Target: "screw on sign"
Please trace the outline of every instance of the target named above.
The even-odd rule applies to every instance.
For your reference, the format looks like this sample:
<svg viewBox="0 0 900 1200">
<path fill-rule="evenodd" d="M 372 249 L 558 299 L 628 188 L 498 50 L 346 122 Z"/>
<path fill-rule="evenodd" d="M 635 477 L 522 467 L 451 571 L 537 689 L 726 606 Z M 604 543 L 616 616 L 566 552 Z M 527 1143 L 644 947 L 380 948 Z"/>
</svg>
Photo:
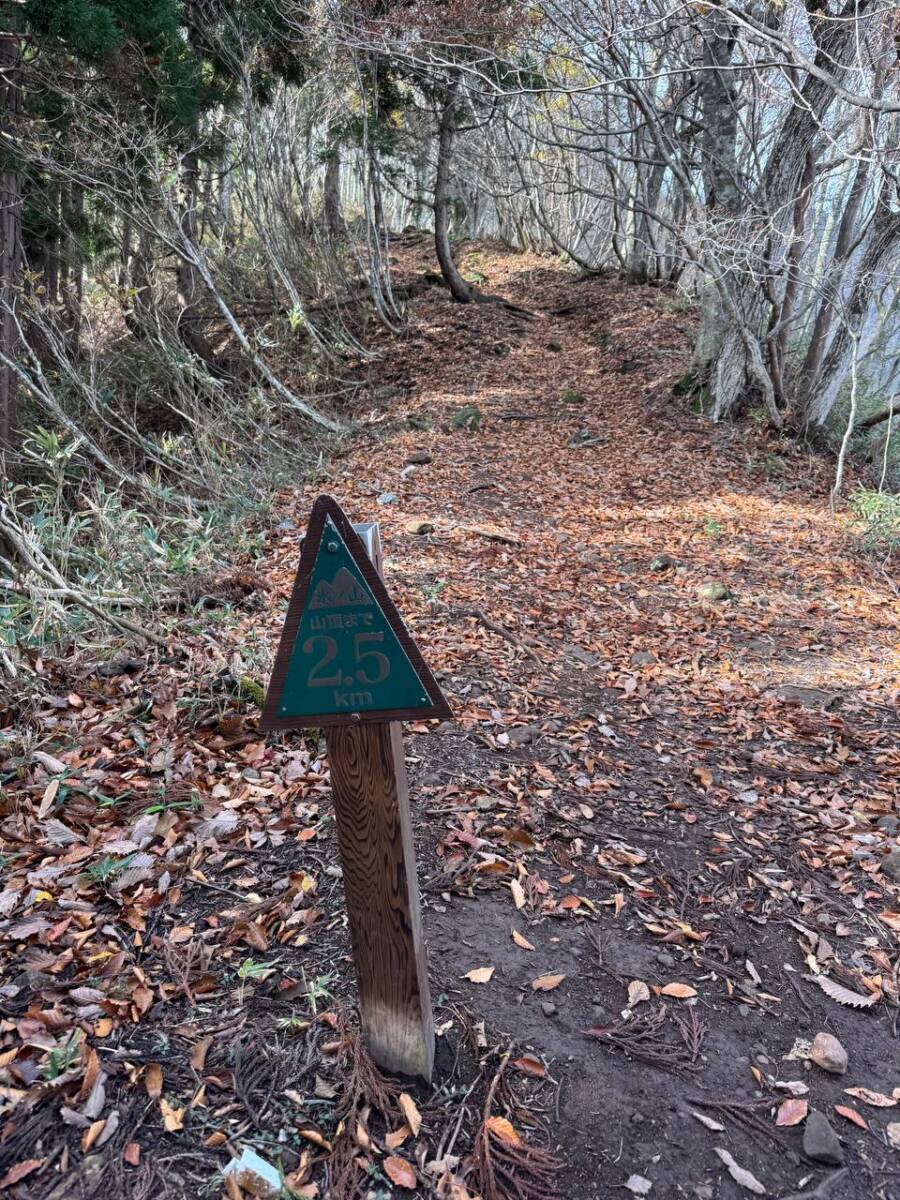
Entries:
<svg viewBox="0 0 900 1200">
<path fill-rule="evenodd" d="M 381 555 L 377 523 L 353 526 L 332 497 L 320 496 L 313 508 L 263 710 L 262 727 L 271 731 L 325 726 L 337 828 L 364 1037 L 374 1060 L 388 1070 L 430 1078 L 434 1054 L 434 1033 L 414 857 L 400 720 L 450 717 L 449 706 L 387 593 L 380 575 Z"/>
</svg>

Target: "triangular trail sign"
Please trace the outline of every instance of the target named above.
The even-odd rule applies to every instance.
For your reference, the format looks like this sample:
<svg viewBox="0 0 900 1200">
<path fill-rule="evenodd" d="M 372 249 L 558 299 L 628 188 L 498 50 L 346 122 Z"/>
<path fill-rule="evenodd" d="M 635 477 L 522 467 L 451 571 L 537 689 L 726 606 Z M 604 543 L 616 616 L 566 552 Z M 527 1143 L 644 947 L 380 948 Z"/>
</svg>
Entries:
<svg viewBox="0 0 900 1200">
<path fill-rule="evenodd" d="M 339 505 L 329 496 L 319 496 L 313 508 L 263 710 L 262 728 L 267 730 L 451 716 L 451 710 L 401 618 L 363 544 Z"/>
</svg>

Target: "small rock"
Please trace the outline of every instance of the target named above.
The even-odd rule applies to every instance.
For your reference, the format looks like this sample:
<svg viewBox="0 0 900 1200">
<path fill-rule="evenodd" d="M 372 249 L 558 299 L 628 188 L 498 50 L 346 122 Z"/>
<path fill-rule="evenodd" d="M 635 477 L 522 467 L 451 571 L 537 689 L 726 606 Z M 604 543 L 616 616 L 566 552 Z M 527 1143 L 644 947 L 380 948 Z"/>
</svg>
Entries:
<svg viewBox="0 0 900 1200">
<path fill-rule="evenodd" d="M 811 709 L 829 710 L 839 706 L 842 699 L 841 694 L 827 691 L 817 688 L 785 684 L 777 687 L 775 691 L 778 696 L 787 701 L 798 703 L 803 707 Z"/>
<path fill-rule="evenodd" d="M 848 1066 L 848 1056 L 847 1052 L 837 1038 L 826 1032 L 818 1032 L 813 1040 L 810 1052 L 810 1060 L 827 1072 L 835 1074 L 844 1074 Z"/>
<path fill-rule="evenodd" d="M 708 602 L 720 602 L 732 598 L 732 594 L 727 587 L 721 581 L 715 580 L 710 580 L 700 585 L 697 589 L 697 593 L 700 598 Z"/>
<path fill-rule="evenodd" d="M 570 439 L 569 444 L 573 446 L 585 445 L 598 440 L 592 436 L 590 429 L 582 429 L 573 433 Z"/>
<path fill-rule="evenodd" d="M 807 1115 L 803 1136 L 803 1150 L 808 1157 L 816 1161 L 832 1165 L 841 1165 L 844 1160 L 844 1153 L 838 1136 L 825 1116 L 814 1109 Z"/>
<path fill-rule="evenodd" d="M 894 882 L 900 883 L 900 851 L 894 851 L 881 860 L 881 873 Z"/>
<path fill-rule="evenodd" d="M 524 726 L 518 726 L 510 729 L 508 734 L 510 742 L 515 745 L 524 745 L 535 741 L 540 732 L 538 726 L 534 725 L 526 725 Z"/>
<path fill-rule="evenodd" d="M 541 1002 L 541 1008 L 543 1013 L 546 1017 L 551 1018 L 556 1015 L 557 1009 L 555 1004 L 552 1001 L 546 1000 Z"/>
<path fill-rule="evenodd" d="M 433 532 L 435 527 L 434 524 L 426 519 L 414 518 L 407 522 L 405 526 L 405 531 L 410 534 L 415 535 L 425 535 Z"/>
<path fill-rule="evenodd" d="M 662 966 L 668 968 L 674 968 L 676 964 L 676 961 L 673 955 L 665 951 L 658 951 L 656 954 L 656 961 Z"/>
<path fill-rule="evenodd" d="M 563 348 L 561 342 L 554 340 L 550 340 L 547 344 L 547 350 L 554 353 L 558 353 L 562 351 Z"/>
<path fill-rule="evenodd" d="M 594 1004 L 592 1008 L 592 1016 L 595 1021 L 606 1021 L 608 1014 L 604 1006 L 600 1004 Z"/>
<path fill-rule="evenodd" d="M 657 660 L 654 654 L 646 651 L 638 651 L 631 656 L 630 665 L 635 666 L 647 666 L 655 664 Z"/>
<path fill-rule="evenodd" d="M 673 568 L 677 565 L 676 560 L 667 554 L 661 554 L 654 557 L 649 564 L 649 569 L 655 572 L 659 572 Z"/>
<path fill-rule="evenodd" d="M 392 492 L 383 492 L 378 496 L 376 501 L 378 505 L 385 505 L 397 503 L 398 498 L 396 494 Z"/>
<path fill-rule="evenodd" d="M 148 664 L 143 660 L 125 656 L 110 663 L 101 664 L 97 669 L 97 674 L 103 677 L 111 678 L 121 674 L 133 675 L 139 673 Z"/>
<path fill-rule="evenodd" d="M 432 462 L 432 456 L 430 452 L 422 450 L 413 452 L 408 456 L 406 461 L 408 465 L 424 465 Z"/>
<path fill-rule="evenodd" d="M 877 827 L 885 832 L 889 836 L 893 836 L 897 833 L 900 822 L 897 817 L 890 815 L 886 815 L 879 818 L 876 823 Z"/>
<path fill-rule="evenodd" d="M 579 645 L 567 645 L 564 649 L 566 654 L 587 666 L 594 666 L 597 662 L 597 656 L 589 652 Z"/>
</svg>

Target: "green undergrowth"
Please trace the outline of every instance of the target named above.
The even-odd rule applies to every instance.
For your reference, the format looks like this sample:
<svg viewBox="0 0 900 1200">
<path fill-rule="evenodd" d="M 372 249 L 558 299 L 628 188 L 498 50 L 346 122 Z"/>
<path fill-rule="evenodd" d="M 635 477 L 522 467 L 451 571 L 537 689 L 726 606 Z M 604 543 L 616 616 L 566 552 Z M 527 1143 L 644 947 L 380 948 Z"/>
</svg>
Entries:
<svg viewBox="0 0 900 1200">
<path fill-rule="evenodd" d="M 855 530 L 860 546 L 865 552 L 882 559 L 900 559 L 900 495 L 863 488 L 859 488 L 850 496 L 850 506 L 855 519 Z"/>
</svg>

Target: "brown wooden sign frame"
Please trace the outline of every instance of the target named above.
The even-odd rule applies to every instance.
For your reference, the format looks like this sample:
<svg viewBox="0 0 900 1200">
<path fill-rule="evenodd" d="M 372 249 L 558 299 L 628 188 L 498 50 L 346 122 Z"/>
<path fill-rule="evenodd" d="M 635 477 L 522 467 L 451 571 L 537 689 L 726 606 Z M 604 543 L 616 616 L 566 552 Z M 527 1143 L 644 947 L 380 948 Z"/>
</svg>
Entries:
<svg viewBox="0 0 900 1200">
<path fill-rule="evenodd" d="M 389 595 L 375 566 L 369 557 L 364 544 L 337 502 L 329 495 L 320 495 L 314 504 L 302 548 L 300 560 L 262 713 L 261 728 L 268 731 L 405 720 L 451 718 L 452 711 Z M 331 519 L 430 699 L 432 704 L 403 709 L 386 709 L 341 713 L 305 714 L 301 716 L 279 715 L 279 707 L 307 597 L 309 583 L 326 525 L 326 518 Z"/>
</svg>

